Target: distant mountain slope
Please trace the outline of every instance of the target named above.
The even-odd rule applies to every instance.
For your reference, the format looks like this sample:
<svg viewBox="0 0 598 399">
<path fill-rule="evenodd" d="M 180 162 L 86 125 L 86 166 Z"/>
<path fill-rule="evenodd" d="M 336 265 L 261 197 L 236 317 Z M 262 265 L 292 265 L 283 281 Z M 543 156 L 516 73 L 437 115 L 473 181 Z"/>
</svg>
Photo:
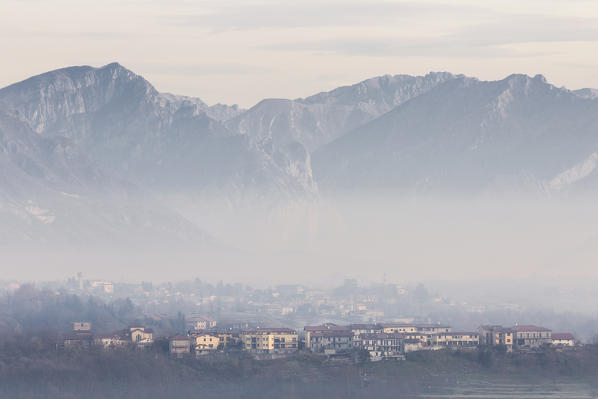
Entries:
<svg viewBox="0 0 598 399">
<path fill-rule="evenodd" d="M 414 98 L 441 83 L 456 78 L 450 73 L 431 73 L 425 76 L 389 75 L 369 79 L 357 84 L 338 88 L 329 92 L 323 92 L 307 98 L 294 100 L 276 99 L 265 99 L 244 113 L 230 120 L 226 124 L 232 130 L 248 136 L 255 142 L 271 141 L 277 144 L 286 144 L 290 142 L 299 142 L 311 152 L 341 136 L 348 131 L 364 124 L 410 99 Z"/>
<path fill-rule="evenodd" d="M 445 72 L 416 77 L 403 75 L 378 77 L 303 99 L 290 100 L 268 99 L 245 111 L 235 106 L 209 106 L 195 98 L 159 93 L 148 81 L 116 63 L 99 68 L 72 67 L 49 72 L 0 89 L 0 240 L 66 241 L 109 239 L 125 242 L 130 238 L 214 243 L 202 223 L 226 236 L 221 210 L 230 210 L 227 221 L 236 228 L 238 208 L 252 216 L 251 229 L 265 219 L 289 218 L 291 226 L 313 222 L 301 212 L 292 209 L 292 203 L 317 199 L 321 190 L 366 193 L 396 191 L 401 193 L 440 192 L 528 191 L 546 193 L 598 188 L 598 100 L 594 89 L 571 91 L 549 85 L 542 76 L 513 75 L 490 83 Z M 254 212 L 256 203 L 268 212 Z"/>
<path fill-rule="evenodd" d="M 236 105 L 231 106 L 223 104 L 217 104 L 210 106 L 208 105 L 198 98 L 172 94 L 168 93 L 161 93 L 160 96 L 173 104 L 177 104 L 176 107 L 187 106 L 196 107 L 198 111 L 202 111 L 211 118 L 220 121 L 225 121 L 240 115 L 247 110 L 240 108 Z"/>
<path fill-rule="evenodd" d="M 166 195 L 213 195 L 220 201 L 234 203 L 248 197 L 268 197 L 286 199 L 311 198 L 318 192 L 311 175 L 309 155 L 303 148 L 266 146 L 253 143 L 246 137 L 232 133 L 216 118 L 225 119 L 240 111 L 236 107 L 219 106 L 209 107 L 197 99 L 158 93 L 148 81 L 115 63 L 100 68 L 72 67 L 46 73 L 0 89 L 0 237 L 5 244 L 22 241 L 74 243 L 78 242 L 99 243 L 105 240 L 122 243 L 145 242 L 192 242 L 213 247 L 215 241 L 199 227 L 168 208 L 160 198 Z"/>
<path fill-rule="evenodd" d="M 585 98 L 565 89 L 560 89 L 548 84 L 542 76 L 513 75 L 501 81 L 484 82 L 464 77 L 450 80 L 407 102 L 390 112 L 329 144 L 313 155 L 313 169 L 321 188 L 327 190 L 346 189 L 351 190 L 446 191 L 481 190 L 497 186 L 510 190 L 523 187 L 544 190 L 563 190 L 596 174 L 596 152 L 598 148 L 598 100 Z"/>
<path fill-rule="evenodd" d="M 585 89 L 581 89 L 573 91 L 577 95 L 582 98 L 590 99 L 594 99 L 598 98 L 598 89 L 590 88 L 583 88 Z"/>
<path fill-rule="evenodd" d="M 208 247 L 215 245 L 215 241 L 207 234 L 175 213 L 155 202 L 134 185 L 118 179 L 104 172 L 83 153 L 74 149 L 70 139 L 62 137 L 45 138 L 30 129 L 26 123 L 0 111 L 0 226 L 0 239 L 2 246 L 28 242 L 45 242 L 49 244 L 103 243 L 110 242 L 122 245 L 151 241 L 160 242 L 185 241 Z"/>
<path fill-rule="evenodd" d="M 71 67 L 40 75 L 0 90 L 0 104 L 7 112 L 25 122 L 43 138 L 66 138 L 72 141 L 73 150 L 87 154 L 102 167 L 122 177 L 145 185 L 149 191 L 160 190 L 206 191 L 214 188 L 222 192 L 232 192 L 238 196 L 245 192 L 267 192 L 287 196 L 314 195 L 316 188 L 311 176 L 308 154 L 281 148 L 251 143 L 246 137 L 230 133 L 222 123 L 209 116 L 217 114 L 224 119 L 231 116 L 232 108 L 206 106 L 199 100 L 158 93 L 148 81 L 117 64 L 113 63 L 101 68 Z"/>
</svg>

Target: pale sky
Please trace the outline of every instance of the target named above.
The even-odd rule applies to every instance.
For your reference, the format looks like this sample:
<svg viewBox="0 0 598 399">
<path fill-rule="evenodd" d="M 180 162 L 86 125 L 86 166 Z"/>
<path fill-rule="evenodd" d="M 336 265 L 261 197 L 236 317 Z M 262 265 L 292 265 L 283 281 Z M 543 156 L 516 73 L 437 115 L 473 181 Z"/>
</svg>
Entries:
<svg viewBox="0 0 598 399">
<path fill-rule="evenodd" d="M 116 61 L 146 78 L 161 91 L 200 97 L 210 104 L 219 102 L 249 107 L 261 99 L 275 97 L 298 98 L 384 74 L 424 74 L 430 71 L 447 71 L 487 79 L 500 79 L 512 73 L 544 74 L 551 83 L 573 89 L 598 86 L 598 0 L 521 0 L 339 1 L 309 0 L 296 1 L 86 0 L 0 0 L 0 45 L 2 60 L 0 87 L 52 69 L 73 65 L 99 66 Z"/>
</svg>

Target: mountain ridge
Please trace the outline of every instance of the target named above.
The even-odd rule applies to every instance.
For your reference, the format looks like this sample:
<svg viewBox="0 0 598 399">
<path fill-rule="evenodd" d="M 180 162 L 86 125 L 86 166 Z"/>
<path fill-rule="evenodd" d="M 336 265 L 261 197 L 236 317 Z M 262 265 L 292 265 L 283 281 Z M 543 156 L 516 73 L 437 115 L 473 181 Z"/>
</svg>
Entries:
<svg viewBox="0 0 598 399">
<path fill-rule="evenodd" d="M 361 179 L 370 189 L 376 181 L 378 187 L 407 185 L 412 188 L 431 186 L 433 180 L 442 181 L 442 185 L 458 189 L 471 184 L 485 190 L 493 182 L 504 179 L 522 180 L 531 177 L 541 186 L 548 180 L 589 155 L 597 145 L 598 119 L 595 112 L 598 102 L 581 98 L 573 92 L 548 84 L 542 75 L 531 77 L 514 73 L 501 81 L 482 81 L 464 77 L 449 81 L 424 94 L 407 102 L 375 120 L 351 132 L 314 154 L 314 172 L 320 185 L 349 187 Z M 536 157 L 541 161 L 537 165 L 532 162 Z M 564 142 L 569 145 L 567 154 Z"/>
<path fill-rule="evenodd" d="M 284 144 L 291 142 L 299 142 L 311 152 L 342 135 L 353 128 L 376 118 L 389 111 L 396 106 L 428 90 L 442 82 L 456 77 L 446 71 L 419 76 L 399 75 L 387 75 L 371 78 L 350 86 L 344 86 L 327 92 L 323 92 L 301 99 L 266 99 L 262 100 L 242 114 L 230 120 L 226 124 L 232 130 L 251 137 L 256 142 L 268 141 Z"/>
<path fill-rule="evenodd" d="M 513 74 L 494 82 L 443 72 L 432 72 L 422 76 L 385 75 L 299 99 L 265 99 L 248 109 L 219 104 L 208 106 L 201 99 L 158 92 L 151 83 L 118 63 L 98 67 L 68 67 L 38 75 L 0 89 L 0 219 L 21 237 L 86 236 L 84 222 L 98 230 L 104 238 L 119 229 L 140 236 L 147 227 L 153 236 L 211 242 L 208 231 L 202 224 L 202 211 L 191 221 L 164 198 L 183 197 L 185 208 L 199 206 L 206 198 L 233 212 L 238 208 L 257 206 L 282 215 L 289 202 L 313 201 L 334 192 L 420 194 L 424 193 L 518 191 L 554 195 L 580 189 L 594 191 L 598 184 L 598 98 L 594 89 L 570 90 L 552 85 L 541 75 Z M 9 238 L 8 227 L 2 233 Z"/>
<path fill-rule="evenodd" d="M 258 189 L 279 190 L 286 185 L 290 187 L 301 186 L 308 194 L 316 189 L 310 178 L 309 165 L 302 168 L 306 172 L 298 179 L 284 172 L 289 163 L 300 161 L 285 158 L 286 153 L 247 142 L 246 138 L 233 134 L 219 121 L 210 117 L 201 100 L 160 94 L 149 82 L 117 63 L 112 63 L 100 68 L 80 67 L 61 69 L 37 76 L 0 90 L 0 102 L 41 135 L 67 137 L 84 151 L 89 152 L 98 163 L 129 178 L 140 178 L 147 183 L 158 183 L 167 185 L 185 183 L 198 188 L 215 184 L 222 184 L 243 189 L 245 185 L 260 182 L 264 185 Z M 221 159 L 237 159 L 236 163 L 228 163 L 215 156 L 217 151 L 223 152 Z M 242 179 L 247 172 L 258 175 Z M 276 176 L 257 176 L 271 173 Z"/>
</svg>

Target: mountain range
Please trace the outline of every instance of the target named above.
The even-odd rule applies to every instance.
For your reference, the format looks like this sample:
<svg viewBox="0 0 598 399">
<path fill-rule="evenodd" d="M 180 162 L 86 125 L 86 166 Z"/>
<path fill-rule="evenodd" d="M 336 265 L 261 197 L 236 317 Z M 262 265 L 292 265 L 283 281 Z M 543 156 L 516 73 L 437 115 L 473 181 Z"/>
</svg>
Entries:
<svg viewBox="0 0 598 399">
<path fill-rule="evenodd" d="M 233 208 L 256 202 L 267 208 L 295 201 L 313 201 L 329 193 L 390 192 L 413 195 L 449 192 L 527 191 L 545 195 L 598 188 L 598 91 L 594 89 L 570 90 L 550 85 L 543 76 L 512 75 L 500 81 L 485 81 L 448 73 L 430 73 L 424 76 L 382 76 L 301 99 L 266 99 L 247 110 L 220 104 L 209 106 L 200 99 L 158 92 L 147 80 L 116 63 L 100 67 L 71 67 L 45 73 L 0 89 L 0 241 L 98 240 L 98 236 L 119 241 L 133 237 L 212 243 L 210 234 L 162 199 L 169 196 L 183 197 L 192 203 L 210 199 Z"/>
<path fill-rule="evenodd" d="M 338 189 L 381 190 L 398 189 L 420 192 L 450 192 L 500 190 L 542 191 L 547 193 L 596 186 L 598 175 L 596 170 L 598 150 L 598 101 L 585 91 L 574 92 L 548 84 L 543 76 L 512 75 L 500 81 L 486 82 L 462 76 L 446 82 L 352 131 L 314 153 L 313 167 L 320 186 Z"/>
</svg>

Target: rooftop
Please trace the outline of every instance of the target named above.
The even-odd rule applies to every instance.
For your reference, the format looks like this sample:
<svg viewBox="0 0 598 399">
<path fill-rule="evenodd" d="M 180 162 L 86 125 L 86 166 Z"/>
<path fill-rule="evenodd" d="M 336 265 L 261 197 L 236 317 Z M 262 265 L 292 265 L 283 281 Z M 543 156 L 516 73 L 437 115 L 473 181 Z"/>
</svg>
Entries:
<svg viewBox="0 0 598 399">
<path fill-rule="evenodd" d="M 405 335 L 401 333 L 385 333 L 379 332 L 381 333 L 365 334 L 361 334 L 360 337 L 362 339 L 404 339 Z"/>
<path fill-rule="evenodd" d="M 476 332 L 464 332 L 461 331 L 457 332 L 443 332 L 438 334 L 438 335 L 443 336 L 464 335 L 470 335 L 477 336 L 480 334 Z"/>
<path fill-rule="evenodd" d="M 274 333 L 281 333 L 296 334 L 296 331 L 292 329 L 288 328 L 261 328 L 259 327 L 257 328 L 242 330 L 241 333 L 261 333 L 265 334 Z"/>
<path fill-rule="evenodd" d="M 481 328 L 479 329 L 491 330 L 495 332 L 510 333 L 516 331 L 511 328 L 507 328 L 500 325 L 484 325 L 479 327 Z"/>
<path fill-rule="evenodd" d="M 346 326 L 341 326 L 333 324 L 323 324 L 325 325 L 315 326 L 305 326 L 304 329 L 306 331 L 311 331 L 309 332 L 316 331 L 348 331 L 350 327 Z"/>
<path fill-rule="evenodd" d="M 182 336 L 178 335 L 180 336 L 175 336 L 171 337 L 171 341 L 177 341 L 190 340 L 190 337 L 188 336 Z"/>
<path fill-rule="evenodd" d="M 331 331 L 317 331 L 310 334 L 310 337 L 351 337 L 353 336 L 353 332 L 349 330 L 335 330 Z"/>
<path fill-rule="evenodd" d="M 555 340 L 574 340 L 574 336 L 570 333 L 553 333 L 552 335 L 552 339 Z"/>
<path fill-rule="evenodd" d="M 533 325 L 520 325 L 510 328 L 514 331 L 519 332 L 550 332 L 551 330 L 544 327 L 541 327 Z"/>
<path fill-rule="evenodd" d="M 426 328 L 449 328 L 451 327 L 447 325 L 435 324 L 426 324 L 404 323 L 381 323 L 381 326 L 385 328 L 394 328 L 405 327 Z"/>
<path fill-rule="evenodd" d="M 378 325 L 374 324 L 351 324 L 346 327 L 352 330 L 363 329 L 376 329 Z"/>
</svg>

